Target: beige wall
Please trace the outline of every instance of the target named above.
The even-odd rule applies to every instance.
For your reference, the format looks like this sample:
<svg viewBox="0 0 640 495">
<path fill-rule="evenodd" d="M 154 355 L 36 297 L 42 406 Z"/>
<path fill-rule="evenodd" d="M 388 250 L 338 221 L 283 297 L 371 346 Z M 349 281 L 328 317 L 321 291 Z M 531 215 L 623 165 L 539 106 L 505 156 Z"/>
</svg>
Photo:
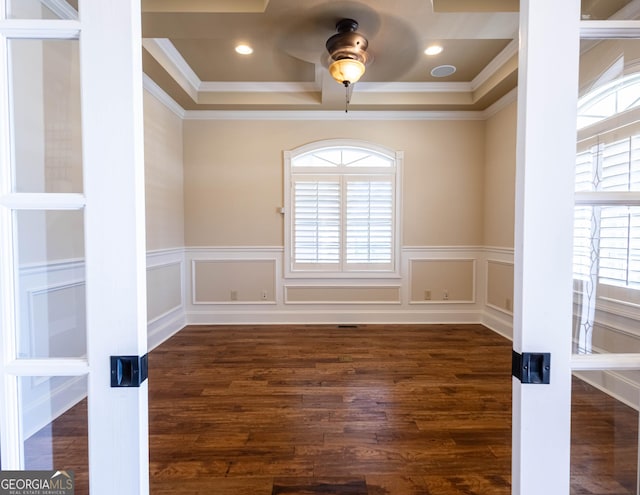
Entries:
<svg viewBox="0 0 640 495">
<path fill-rule="evenodd" d="M 363 140 L 404 151 L 403 218 L 403 246 L 480 245 L 483 237 L 483 164 L 485 156 L 484 141 L 484 121 L 351 121 L 346 118 L 338 121 L 211 121 L 189 120 L 184 122 L 185 238 L 186 246 L 283 246 L 283 218 L 278 209 L 283 203 L 283 151 L 293 149 L 307 143 L 324 139 L 345 138 Z"/>
<path fill-rule="evenodd" d="M 484 173 L 484 231 L 483 244 L 487 246 L 512 248 L 514 244 L 515 174 L 516 164 L 516 132 L 517 106 L 514 102 L 486 121 L 486 151 Z"/>
<path fill-rule="evenodd" d="M 146 206 L 146 230 L 147 250 L 163 249 L 184 246 L 183 161 L 182 119 L 169 110 L 153 96 L 145 91 L 144 97 L 145 180 L 146 186 L 145 194 Z"/>
</svg>

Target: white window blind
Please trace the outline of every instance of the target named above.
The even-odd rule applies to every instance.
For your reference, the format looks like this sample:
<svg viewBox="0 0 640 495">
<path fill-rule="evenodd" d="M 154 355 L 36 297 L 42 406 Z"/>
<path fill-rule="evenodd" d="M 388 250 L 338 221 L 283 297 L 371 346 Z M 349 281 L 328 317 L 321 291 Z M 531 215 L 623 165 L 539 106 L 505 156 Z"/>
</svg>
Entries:
<svg viewBox="0 0 640 495">
<path fill-rule="evenodd" d="M 393 252 L 393 186 L 390 180 L 383 181 L 367 180 L 347 180 L 346 237 L 346 263 L 372 263 L 376 264 L 385 263 L 391 263 Z"/>
<path fill-rule="evenodd" d="M 640 207 L 621 204 L 576 206 L 574 230 L 574 278 L 585 279 L 594 271 L 592 264 L 597 264 L 598 283 L 640 289 Z M 625 191 L 640 191 L 640 135 L 633 135 L 612 142 L 595 144 L 589 149 L 578 154 L 576 162 L 576 191 L 612 192 Z"/>
<path fill-rule="evenodd" d="M 396 155 L 373 148 L 346 146 L 315 147 L 310 151 L 287 157 L 286 165 L 285 190 L 287 194 L 285 200 L 286 210 L 291 211 L 285 226 L 287 236 L 286 257 L 288 275 L 311 273 L 328 275 L 355 272 L 366 274 L 397 273 L 398 237 L 397 203 L 398 199 L 398 164 Z"/>
<path fill-rule="evenodd" d="M 297 263 L 313 263 L 324 264 L 339 263 L 340 257 L 341 218 L 340 184 L 339 180 L 319 180 L 315 181 L 297 180 L 294 185 L 294 256 Z"/>
</svg>

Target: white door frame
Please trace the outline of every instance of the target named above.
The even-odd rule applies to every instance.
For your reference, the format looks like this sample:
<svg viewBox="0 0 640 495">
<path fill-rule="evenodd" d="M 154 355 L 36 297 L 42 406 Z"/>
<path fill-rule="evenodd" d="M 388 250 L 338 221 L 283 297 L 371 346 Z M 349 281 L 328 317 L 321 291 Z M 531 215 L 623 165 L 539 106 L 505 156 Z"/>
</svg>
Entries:
<svg viewBox="0 0 640 495">
<path fill-rule="evenodd" d="M 568 494 L 570 489 L 570 450 L 571 372 L 581 370 L 640 369 L 640 354 L 572 355 L 572 251 L 578 81 L 579 39 L 640 38 L 640 21 L 580 21 L 580 0 L 520 0 L 520 48 L 518 94 L 518 128 L 516 194 L 514 315 L 514 350 L 518 352 L 551 352 L 551 380 L 549 385 L 523 384 L 513 377 L 513 426 L 512 493 L 522 495 L 546 493 Z"/>
<path fill-rule="evenodd" d="M 6 20 L 4 1 L 0 2 L 0 195 L 0 295 L 1 326 L 0 429 L 3 469 L 23 469 L 24 463 L 17 384 L 20 376 L 88 376 L 89 476 L 92 495 L 113 494 L 139 495 L 148 493 L 148 424 L 147 381 L 138 387 L 110 388 L 110 356 L 143 356 L 147 353 L 143 133 L 143 94 L 141 56 L 141 2 L 126 0 L 79 0 L 79 20 Z M 7 38 L 80 38 L 80 62 L 84 193 L 80 194 L 13 193 L 11 169 Z M 80 359 L 16 359 L 16 257 L 12 240 L 14 235 L 13 212 L 21 209 L 84 209 L 87 334 L 87 357 Z"/>
<path fill-rule="evenodd" d="M 550 384 L 523 384 L 513 377 L 512 493 L 522 495 L 569 494 L 570 444 L 571 339 L 573 212 L 578 73 L 580 0 L 520 0 L 520 41 L 518 95 L 514 280 L 514 352 L 551 353 Z"/>
</svg>

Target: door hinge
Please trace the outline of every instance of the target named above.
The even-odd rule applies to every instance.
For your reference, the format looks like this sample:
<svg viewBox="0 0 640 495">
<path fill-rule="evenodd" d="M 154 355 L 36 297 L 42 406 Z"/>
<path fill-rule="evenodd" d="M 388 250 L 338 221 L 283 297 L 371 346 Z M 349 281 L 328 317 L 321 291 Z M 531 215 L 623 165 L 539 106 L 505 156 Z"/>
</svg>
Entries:
<svg viewBox="0 0 640 495">
<path fill-rule="evenodd" d="M 514 350 L 512 352 L 512 375 L 517 378 L 524 384 L 550 384 L 550 369 L 551 353 L 519 353 Z"/>
<path fill-rule="evenodd" d="M 111 387 L 139 387 L 148 378 L 148 355 L 141 356 L 110 356 L 111 370 Z"/>
</svg>

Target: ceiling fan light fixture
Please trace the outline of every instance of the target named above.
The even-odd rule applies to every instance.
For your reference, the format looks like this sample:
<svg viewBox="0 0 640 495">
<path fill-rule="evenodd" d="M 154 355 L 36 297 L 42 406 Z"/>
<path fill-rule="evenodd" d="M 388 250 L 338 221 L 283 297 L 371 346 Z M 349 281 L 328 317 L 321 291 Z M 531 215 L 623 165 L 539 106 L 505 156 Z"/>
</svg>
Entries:
<svg viewBox="0 0 640 495">
<path fill-rule="evenodd" d="M 332 77 L 338 82 L 346 86 L 357 82 L 361 78 L 365 71 L 365 65 L 361 62 L 354 59 L 345 58 L 334 61 L 329 67 L 329 71 Z"/>
<path fill-rule="evenodd" d="M 368 59 L 366 51 L 368 47 L 368 41 L 364 36 L 357 32 L 358 26 L 358 22 L 352 19 L 343 19 L 337 22 L 336 27 L 337 33 L 333 35 L 327 40 L 325 45 L 332 61 L 329 67 L 329 71 L 332 77 L 339 83 L 348 86 L 358 81 L 365 71 L 365 64 Z"/>
</svg>

